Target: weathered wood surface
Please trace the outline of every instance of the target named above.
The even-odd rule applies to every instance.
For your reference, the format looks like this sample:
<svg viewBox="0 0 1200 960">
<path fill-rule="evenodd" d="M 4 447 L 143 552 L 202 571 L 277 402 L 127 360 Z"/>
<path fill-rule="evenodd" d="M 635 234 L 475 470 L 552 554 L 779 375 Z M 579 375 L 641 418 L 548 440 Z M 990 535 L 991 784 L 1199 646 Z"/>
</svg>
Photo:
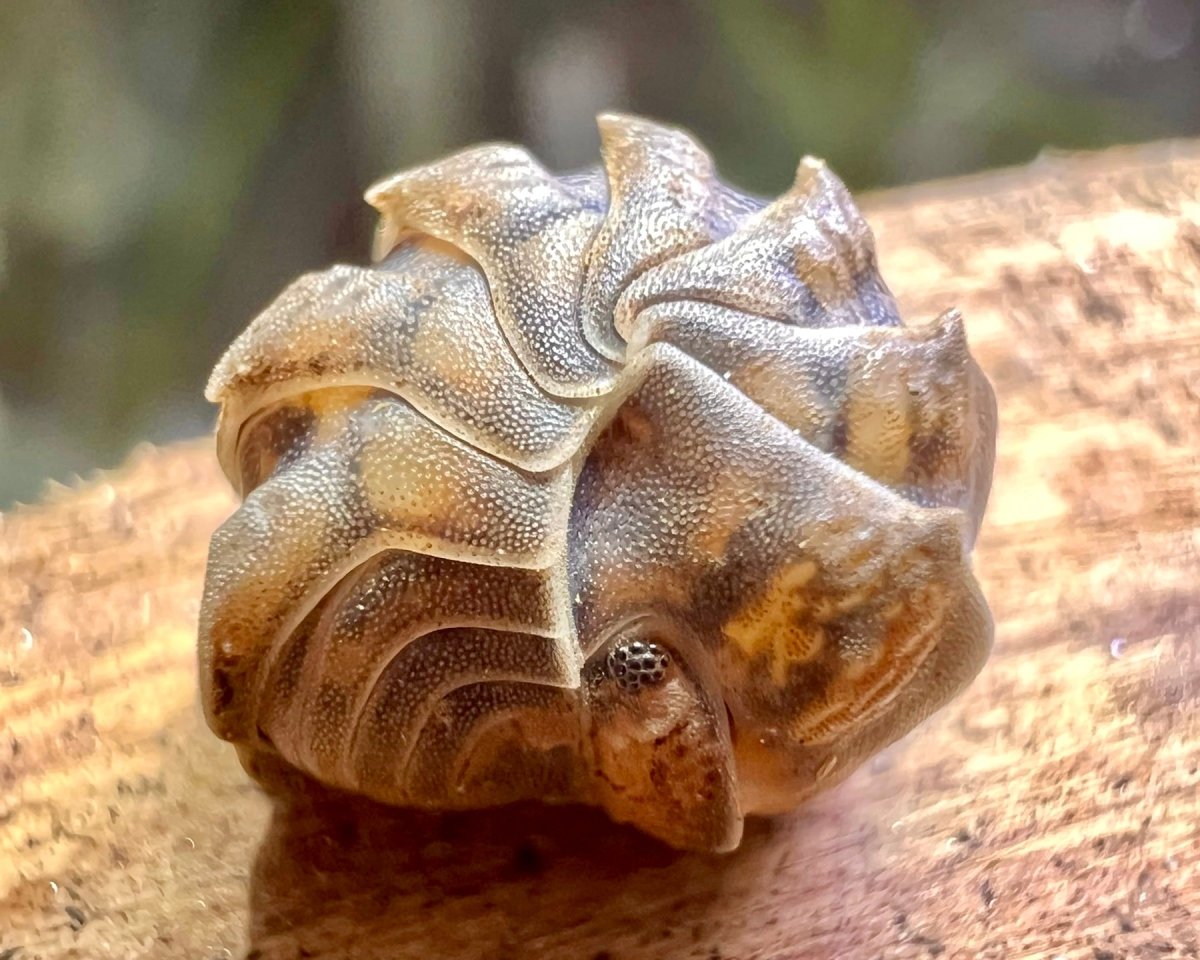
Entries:
<svg viewBox="0 0 1200 960">
<path fill-rule="evenodd" d="M 296 957 L 813 958 L 902 957 L 1198 957 L 1200 946 L 1200 145 L 1184 143 L 1044 160 L 1027 169 L 891 192 L 868 202 L 886 273 L 914 319 L 959 304 L 975 350 L 999 394 L 1003 429 L 994 498 L 976 562 L 999 625 L 994 656 L 976 684 L 941 715 L 837 789 L 788 819 L 752 825 L 741 850 L 727 857 L 679 856 L 587 810 L 532 807 L 439 819 L 314 794 L 274 808 L 244 777 L 229 748 L 206 734 L 195 704 L 193 637 L 207 536 L 232 504 L 206 443 L 138 453 L 127 467 L 2 518 L 0 550 L 0 958 Z"/>
</svg>

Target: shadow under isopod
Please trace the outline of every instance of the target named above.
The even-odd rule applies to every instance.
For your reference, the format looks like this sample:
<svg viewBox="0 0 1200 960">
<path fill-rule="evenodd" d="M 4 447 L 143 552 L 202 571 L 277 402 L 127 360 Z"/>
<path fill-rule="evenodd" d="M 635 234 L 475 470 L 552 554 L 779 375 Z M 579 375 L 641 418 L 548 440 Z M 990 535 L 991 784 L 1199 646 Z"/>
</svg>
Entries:
<svg viewBox="0 0 1200 960">
<path fill-rule="evenodd" d="M 710 907 L 720 897 L 723 917 L 742 913 L 727 896 L 753 897 L 776 875 L 783 850 L 769 840 L 778 827 L 764 821 L 750 822 L 740 849 L 726 856 L 678 853 L 634 829 L 613 823 L 600 811 L 585 807 L 526 804 L 469 813 L 435 814 L 387 807 L 311 784 L 305 792 L 278 801 L 253 868 L 250 893 L 249 958 L 398 958 L 536 957 L 552 951 L 583 958 L 680 955 L 720 956 L 720 930 L 711 922 Z"/>
</svg>

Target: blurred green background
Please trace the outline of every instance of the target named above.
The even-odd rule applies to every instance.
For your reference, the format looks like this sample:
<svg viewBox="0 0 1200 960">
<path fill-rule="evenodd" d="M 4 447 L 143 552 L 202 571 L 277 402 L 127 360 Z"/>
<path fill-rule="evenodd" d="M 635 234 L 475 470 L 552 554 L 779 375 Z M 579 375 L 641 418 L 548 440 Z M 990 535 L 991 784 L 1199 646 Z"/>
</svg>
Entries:
<svg viewBox="0 0 1200 960">
<path fill-rule="evenodd" d="M 528 143 L 551 167 L 570 168 L 594 161 L 597 143 L 592 117 L 605 106 L 629 109 L 690 127 L 711 148 L 728 178 L 756 192 L 775 193 L 788 184 L 800 153 L 825 155 L 854 189 L 871 188 L 1027 161 L 1047 146 L 1079 149 L 1200 131 L 1200 14 L 1196 0 L 709 0 L 598 2 L 467 0 L 182 0 L 172 3 L 105 0 L 4 0 L 0 5 L 0 506 L 35 498 L 45 480 L 116 464 L 138 440 L 162 441 L 210 430 L 214 414 L 200 396 L 207 373 L 226 343 L 292 276 L 335 260 L 365 262 L 373 217 L 359 196 L 372 179 L 478 139 L 506 138 Z"/>
</svg>

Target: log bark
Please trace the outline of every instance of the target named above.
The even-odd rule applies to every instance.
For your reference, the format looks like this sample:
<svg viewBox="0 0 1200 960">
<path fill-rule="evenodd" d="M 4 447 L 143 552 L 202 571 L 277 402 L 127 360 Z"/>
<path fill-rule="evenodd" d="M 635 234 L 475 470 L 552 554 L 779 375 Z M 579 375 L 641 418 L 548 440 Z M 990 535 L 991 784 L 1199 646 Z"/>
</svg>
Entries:
<svg viewBox="0 0 1200 960">
<path fill-rule="evenodd" d="M 954 304 L 964 312 L 973 349 L 998 390 L 1002 431 L 993 500 L 975 562 L 998 623 L 995 652 L 980 679 L 953 705 L 837 788 L 788 818 L 752 823 L 740 851 L 724 857 L 676 854 L 590 810 L 528 806 L 445 818 L 386 809 L 312 789 L 272 802 L 247 780 L 229 747 L 207 734 L 195 701 L 194 631 L 208 535 L 233 505 L 207 441 L 139 451 L 125 467 L 0 517 L 0 958 L 80 957 L 562 958 L 1195 957 L 1200 955 L 1200 143 L 1175 143 L 1040 160 L 1028 168 L 882 193 L 864 204 L 878 235 L 883 268 L 910 318 L 927 318 Z"/>
</svg>

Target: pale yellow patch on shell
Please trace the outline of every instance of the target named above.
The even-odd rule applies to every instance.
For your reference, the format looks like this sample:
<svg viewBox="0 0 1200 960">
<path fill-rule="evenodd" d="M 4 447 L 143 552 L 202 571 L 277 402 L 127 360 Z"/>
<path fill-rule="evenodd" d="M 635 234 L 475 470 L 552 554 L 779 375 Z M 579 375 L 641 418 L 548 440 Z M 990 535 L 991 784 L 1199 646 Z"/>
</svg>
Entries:
<svg viewBox="0 0 1200 960">
<path fill-rule="evenodd" d="M 313 414 L 315 421 L 314 440 L 318 443 L 332 441 L 344 432 L 348 424 L 351 413 L 359 406 L 371 392 L 370 388 L 346 388 L 340 389 L 317 390 L 304 394 L 301 400 L 304 407 Z"/>
<path fill-rule="evenodd" d="M 909 446 L 912 428 L 910 412 L 911 398 L 906 388 L 900 357 L 892 354 L 875 354 L 860 370 L 852 371 L 844 415 L 848 430 L 845 459 L 848 465 L 885 484 L 895 484 L 902 480 L 909 466 L 910 456 Z M 894 389 L 885 389 L 890 384 Z"/>
<path fill-rule="evenodd" d="M 865 670 L 861 663 L 855 667 L 844 666 L 819 700 L 802 709 L 790 724 L 789 731 L 794 738 L 807 744 L 828 743 L 853 726 L 862 726 L 874 720 L 887 707 L 895 693 L 908 682 L 937 642 L 949 608 L 949 593 L 940 585 L 925 583 L 916 590 L 909 603 L 889 607 L 895 614 L 884 623 L 882 651 Z M 907 623 L 901 618 L 908 612 Z"/>
<path fill-rule="evenodd" d="M 823 629 L 805 614 L 814 600 L 806 589 L 818 571 L 817 564 L 810 559 L 783 567 L 764 592 L 753 600 L 724 625 L 723 631 L 749 658 L 765 652 L 771 657 L 773 681 L 781 685 L 785 682 L 788 665 L 812 661 L 820 654 L 825 638 Z"/>
</svg>

